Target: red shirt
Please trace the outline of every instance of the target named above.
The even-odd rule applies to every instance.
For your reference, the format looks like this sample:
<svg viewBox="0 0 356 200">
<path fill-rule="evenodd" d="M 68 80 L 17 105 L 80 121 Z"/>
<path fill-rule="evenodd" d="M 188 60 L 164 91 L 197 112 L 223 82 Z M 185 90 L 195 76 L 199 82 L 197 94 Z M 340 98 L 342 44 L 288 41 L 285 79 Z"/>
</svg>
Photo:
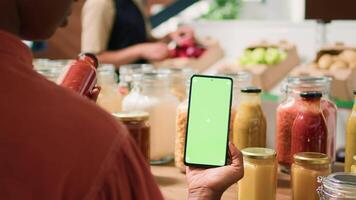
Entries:
<svg viewBox="0 0 356 200">
<path fill-rule="evenodd" d="M 138 149 L 122 125 L 117 123 L 110 115 L 99 108 L 92 102 L 47 80 L 33 70 L 31 51 L 16 37 L 7 33 L 0 31 L 0 161 L 0 200 L 99 200 L 162 199 L 162 196 L 149 169 Z"/>
</svg>

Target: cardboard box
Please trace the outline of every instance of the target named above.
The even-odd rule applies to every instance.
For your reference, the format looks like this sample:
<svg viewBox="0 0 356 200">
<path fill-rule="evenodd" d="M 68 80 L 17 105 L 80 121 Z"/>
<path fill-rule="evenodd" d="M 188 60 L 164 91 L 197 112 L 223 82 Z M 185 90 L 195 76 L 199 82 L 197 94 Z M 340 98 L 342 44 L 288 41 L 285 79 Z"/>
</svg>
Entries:
<svg viewBox="0 0 356 200">
<path fill-rule="evenodd" d="M 202 45 L 206 48 L 206 51 L 198 58 L 173 58 L 164 60 L 164 61 L 152 63 L 157 67 L 190 67 L 199 72 L 201 72 L 207 69 L 224 57 L 224 52 L 220 45 L 218 41 L 210 37 L 206 37 L 198 39 L 198 43 Z"/>
<path fill-rule="evenodd" d="M 283 49 L 287 54 L 286 59 L 275 65 L 258 65 L 245 67 L 234 64 L 227 66 L 222 67 L 219 71 L 220 73 L 243 71 L 248 71 L 254 76 L 252 81 L 255 86 L 261 87 L 264 91 L 268 91 L 275 87 L 279 82 L 285 78 L 292 69 L 299 64 L 300 60 L 297 51 L 296 46 L 286 41 L 281 41 L 277 43 L 269 43 L 265 41 L 261 42 L 250 46 L 246 49 L 254 49 L 260 47 L 264 48 L 273 47 Z"/>
<path fill-rule="evenodd" d="M 320 49 L 317 53 L 315 58 L 313 62 L 306 65 L 300 66 L 292 71 L 291 74 L 293 76 L 328 76 L 332 78 L 331 89 L 331 94 L 330 92 L 331 97 L 335 98 L 339 100 L 348 101 L 353 101 L 353 90 L 356 89 L 356 69 L 348 68 L 342 68 L 335 70 L 322 69 L 315 66 L 321 56 L 325 54 L 336 55 L 340 54 L 344 50 L 352 50 L 356 51 L 356 48 L 351 46 L 346 46 L 338 42 L 337 44 L 330 46 L 325 47 Z"/>
</svg>

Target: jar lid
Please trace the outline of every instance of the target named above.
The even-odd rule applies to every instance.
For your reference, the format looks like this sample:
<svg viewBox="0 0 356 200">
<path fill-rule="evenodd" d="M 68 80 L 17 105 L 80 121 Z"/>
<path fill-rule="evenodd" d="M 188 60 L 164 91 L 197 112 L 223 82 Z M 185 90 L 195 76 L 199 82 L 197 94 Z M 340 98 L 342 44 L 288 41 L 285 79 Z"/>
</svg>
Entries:
<svg viewBox="0 0 356 200">
<path fill-rule="evenodd" d="M 301 92 L 300 95 L 302 98 L 312 99 L 315 98 L 320 98 L 322 97 L 322 93 L 321 92 L 313 91 L 308 91 L 306 92 Z"/>
<path fill-rule="evenodd" d="M 133 112 L 124 112 L 112 113 L 112 114 L 114 117 L 123 121 L 141 121 L 148 120 L 149 118 L 149 113 L 145 112 L 135 111 Z"/>
<path fill-rule="evenodd" d="M 246 157 L 256 159 L 266 159 L 275 158 L 276 156 L 276 152 L 272 149 L 264 148 L 252 147 L 250 148 L 246 148 L 241 150 L 242 153 L 244 157 Z"/>
<path fill-rule="evenodd" d="M 243 93 L 260 93 L 263 91 L 259 88 L 255 87 L 244 87 L 246 88 L 242 88 L 241 91 Z"/>
<path fill-rule="evenodd" d="M 305 164 L 317 165 L 324 164 L 330 164 L 330 160 L 326 154 L 313 152 L 302 152 L 294 155 L 294 160 L 296 163 Z"/>
</svg>

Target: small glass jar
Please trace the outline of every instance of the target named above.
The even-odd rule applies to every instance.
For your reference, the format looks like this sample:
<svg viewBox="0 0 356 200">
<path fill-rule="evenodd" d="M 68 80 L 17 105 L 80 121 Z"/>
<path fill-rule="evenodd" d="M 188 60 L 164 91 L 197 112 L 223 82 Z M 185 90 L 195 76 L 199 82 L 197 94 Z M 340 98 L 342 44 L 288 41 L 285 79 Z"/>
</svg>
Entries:
<svg viewBox="0 0 356 200">
<path fill-rule="evenodd" d="M 356 174 L 344 173 L 335 173 L 325 177 L 319 177 L 318 180 L 319 184 L 320 182 L 320 187 L 318 188 L 318 192 L 320 199 L 321 200 L 355 200 L 356 198 Z"/>
<path fill-rule="evenodd" d="M 173 158 L 174 152 L 175 132 L 176 128 L 175 129 L 176 110 L 179 102 L 177 98 L 171 94 L 168 74 L 154 72 L 149 73 L 143 73 L 140 79 L 135 79 L 134 87 L 128 95 L 124 97 L 122 107 L 124 111 L 144 111 L 150 113 L 151 136 L 150 145 L 151 143 L 150 154 L 151 164 L 161 164 L 170 162 Z"/>
<path fill-rule="evenodd" d="M 355 96 L 354 105 L 350 116 L 347 123 L 346 136 L 345 155 L 345 172 L 350 172 L 350 169 L 353 162 L 352 163 L 352 158 L 355 154 L 356 156 L 356 90 L 354 91 L 353 91 Z"/>
<path fill-rule="evenodd" d="M 321 108 L 326 121 L 328 130 L 327 145 L 327 153 L 333 162 L 335 159 L 336 131 L 336 127 L 337 107 L 329 98 L 331 79 L 330 77 L 289 77 L 282 90 L 284 98 L 282 100 L 277 109 L 276 130 L 276 141 L 277 159 L 283 171 L 288 173 L 293 160 L 291 152 L 291 132 L 294 121 L 298 113 L 298 105 L 296 105 L 297 100 L 301 92 L 305 92 L 312 91 L 321 92 L 323 96 L 321 100 Z"/>
<path fill-rule="evenodd" d="M 113 113 L 113 116 L 118 120 L 124 124 L 127 128 L 130 134 L 135 141 L 137 145 L 141 151 L 143 156 L 148 163 L 149 163 L 150 159 L 150 126 L 148 122 L 149 118 L 149 114 L 145 112 L 120 112 L 118 113 Z"/>
<path fill-rule="evenodd" d="M 233 142 L 238 149 L 243 149 L 249 147 L 266 147 L 266 131 L 267 125 L 265 116 L 262 109 L 261 102 L 261 89 L 252 87 L 246 87 L 241 89 L 241 93 L 239 97 L 239 102 L 237 107 L 237 111 L 234 119 L 233 130 Z"/>
<path fill-rule="evenodd" d="M 238 200 L 276 200 L 277 178 L 277 170 L 276 153 L 274 150 L 265 148 L 247 148 L 242 150 L 244 161 L 244 176 L 238 183 Z"/>
<path fill-rule="evenodd" d="M 119 90 L 122 96 L 126 96 L 131 90 L 133 87 L 134 79 L 134 75 L 136 74 L 141 75 L 139 74 L 151 72 L 155 69 L 154 68 L 152 65 L 148 64 L 127 64 L 129 65 L 124 65 L 120 66 L 119 71 L 120 76 L 119 77 Z"/>
<path fill-rule="evenodd" d="M 320 176 L 328 176 L 331 172 L 331 167 L 330 160 L 326 154 L 310 152 L 302 152 L 294 155 L 294 163 L 291 170 L 292 174 L 291 176 L 292 184 L 292 200 L 318 200 L 317 188 L 318 188 L 317 178 Z"/>
<path fill-rule="evenodd" d="M 34 68 L 38 73 L 42 75 L 47 79 L 51 81 L 56 83 L 58 78 L 61 74 L 63 71 L 65 67 L 69 62 L 71 60 L 59 60 L 39 59 L 35 59 L 33 62 Z"/>
<path fill-rule="evenodd" d="M 351 173 L 356 173 L 356 154 L 353 158 L 353 165 L 351 167 Z"/>
<path fill-rule="evenodd" d="M 121 111 L 122 96 L 119 92 L 118 87 L 116 75 L 115 71 L 115 67 L 112 65 L 102 65 L 98 68 L 97 72 L 97 76 L 98 80 L 97 84 L 101 87 L 101 91 L 100 92 L 97 100 L 97 104 L 110 113 L 119 112 Z"/>
</svg>

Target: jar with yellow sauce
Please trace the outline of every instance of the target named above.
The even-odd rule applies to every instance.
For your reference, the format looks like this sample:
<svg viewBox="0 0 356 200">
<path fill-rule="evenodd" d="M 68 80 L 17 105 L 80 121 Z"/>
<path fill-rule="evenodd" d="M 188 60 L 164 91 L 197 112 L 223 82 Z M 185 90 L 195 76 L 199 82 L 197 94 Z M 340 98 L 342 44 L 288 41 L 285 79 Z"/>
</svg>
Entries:
<svg viewBox="0 0 356 200">
<path fill-rule="evenodd" d="M 351 167 L 351 171 L 352 173 L 356 173 L 356 154 L 353 158 L 353 165 Z"/>
<path fill-rule="evenodd" d="M 352 156 L 356 155 L 356 90 L 353 91 L 353 92 L 355 96 L 354 104 L 352 112 L 348 120 L 346 132 L 346 136 L 345 155 L 345 172 L 350 172 L 351 170 L 351 166 L 353 162 Z"/>
<path fill-rule="evenodd" d="M 262 109 L 261 102 L 261 98 L 260 94 L 262 89 L 251 87 L 241 88 L 241 92 L 239 102 L 236 113 L 233 126 L 233 143 L 240 149 L 251 147 L 266 147 L 266 119 Z"/>
<path fill-rule="evenodd" d="M 317 178 L 320 176 L 326 176 L 331 174 L 331 162 L 326 154 L 311 152 L 302 152 L 294 155 L 294 162 L 292 166 L 291 174 L 292 182 L 292 194 L 293 200 L 319 200 L 317 189 L 319 185 Z"/>
<path fill-rule="evenodd" d="M 274 150 L 265 148 L 246 148 L 241 150 L 243 155 L 244 161 L 244 176 L 238 183 L 238 200 L 276 200 L 277 178 L 277 170 L 276 153 Z"/>
</svg>

